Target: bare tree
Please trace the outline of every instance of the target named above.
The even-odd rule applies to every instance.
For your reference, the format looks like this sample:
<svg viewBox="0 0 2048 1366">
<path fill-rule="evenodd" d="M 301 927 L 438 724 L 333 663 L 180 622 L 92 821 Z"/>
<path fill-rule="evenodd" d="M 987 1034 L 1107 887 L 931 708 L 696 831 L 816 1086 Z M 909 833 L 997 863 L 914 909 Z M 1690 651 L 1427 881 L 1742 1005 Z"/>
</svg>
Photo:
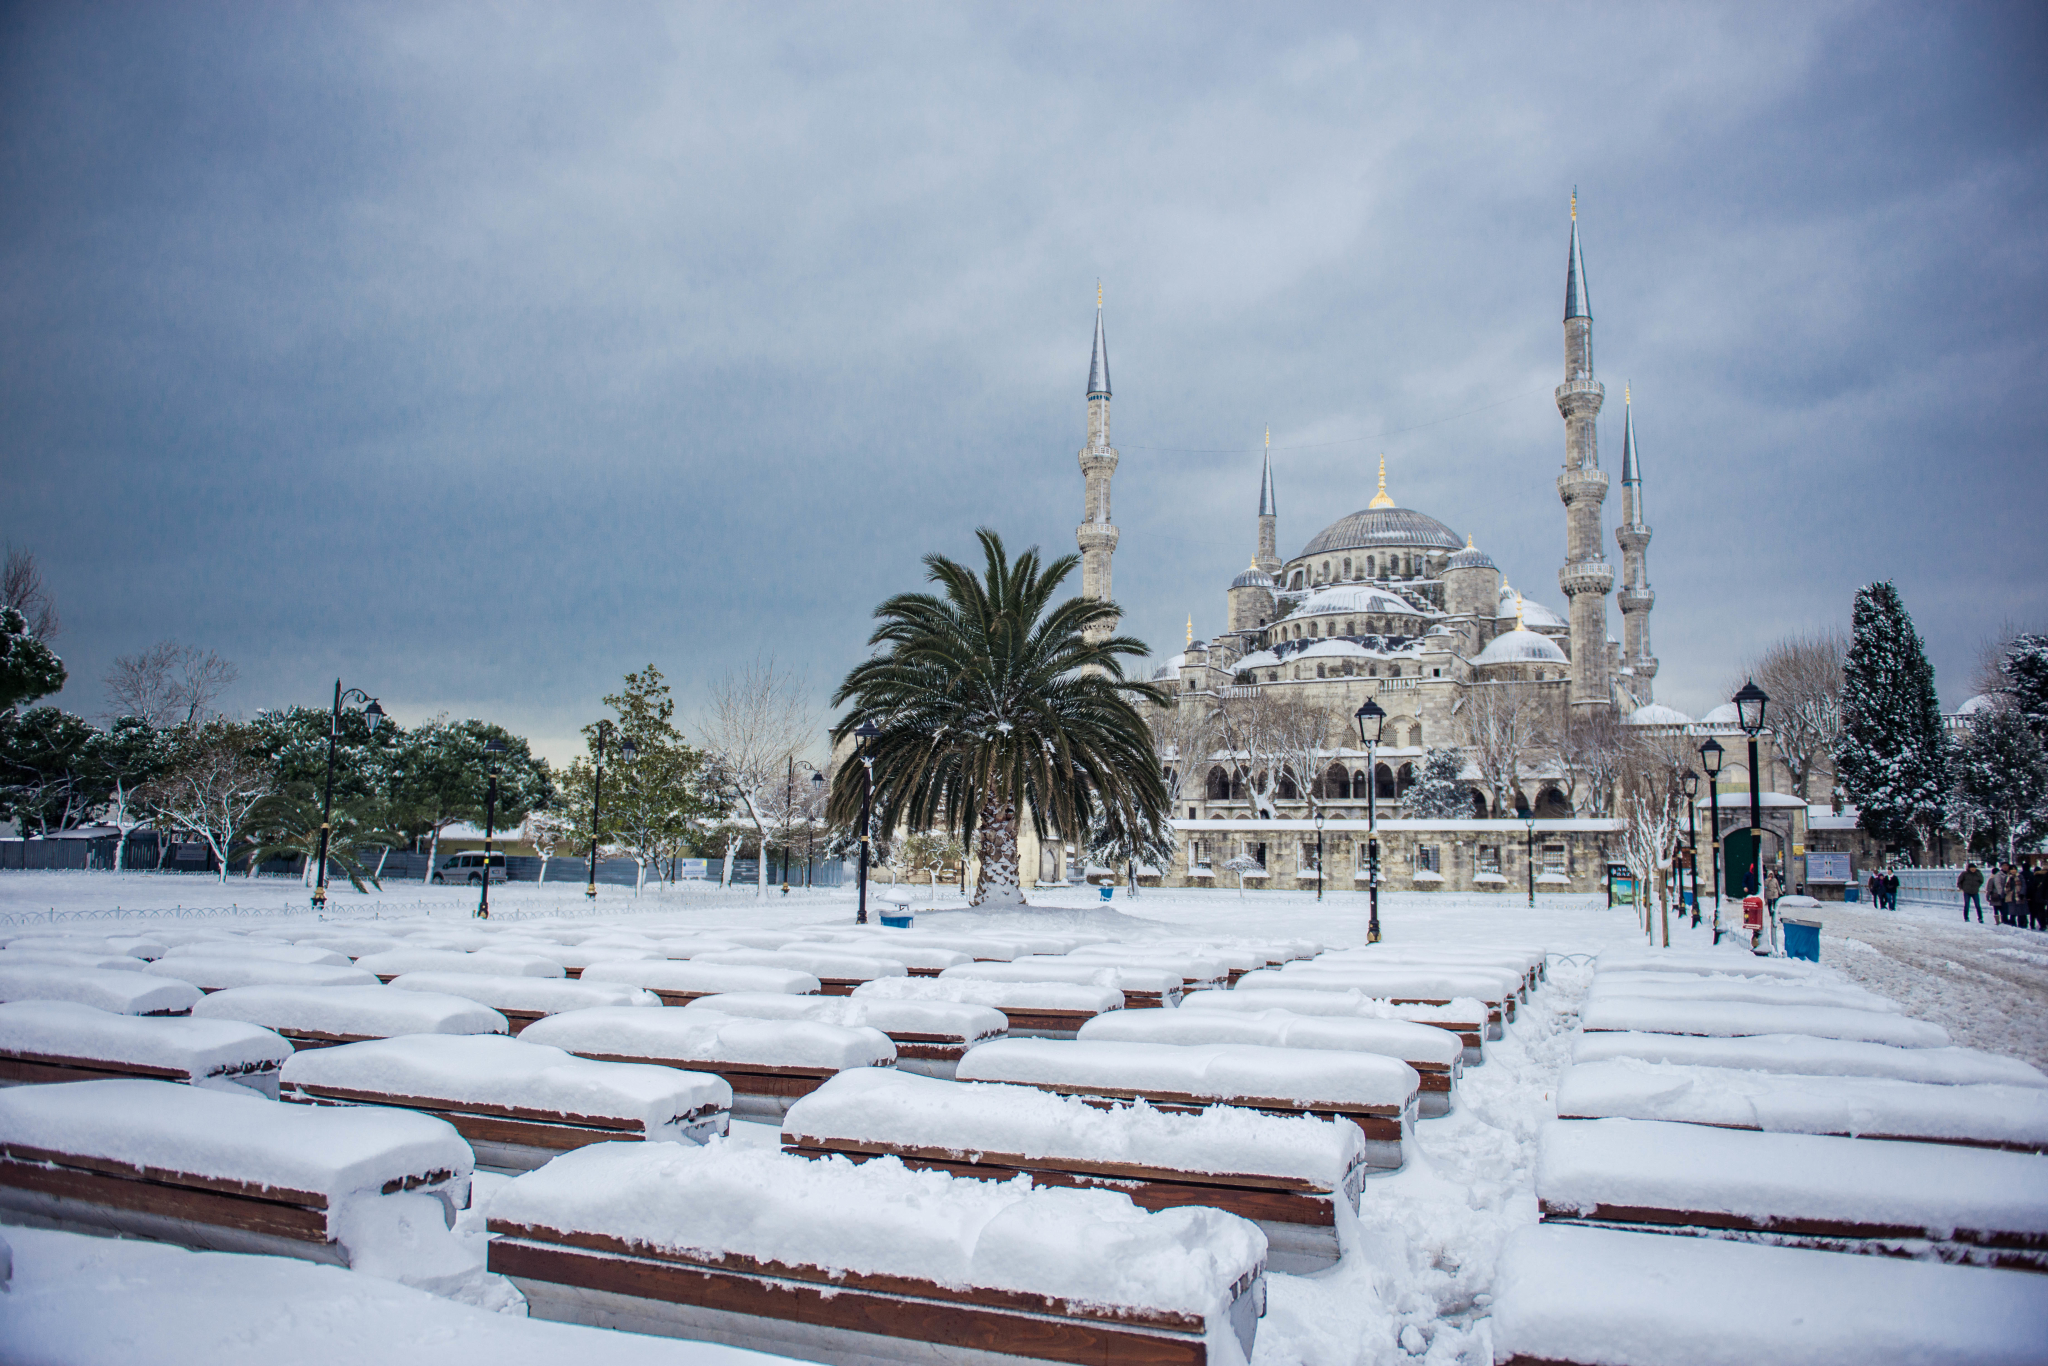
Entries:
<svg viewBox="0 0 2048 1366">
<path fill-rule="evenodd" d="M 165 640 L 135 655 L 117 657 L 103 679 L 111 716 L 135 716 L 160 729 L 176 724 L 195 725 L 210 713 L 212 703 L 240 678 L 237 667 L 212 651 Z"/>
<path fill-rule="evenodd" d="M 1473 760 L 1491 796 L 1493 813 L 1497 816 L 1513 808 L 1513 798 L 1531 756 L 1548 741 L 1548 711 L 1537 688 L 1524 682 L 1476 683 L 1469 688 L 1459 713 Z"/>
<path fill-rule="evenodd" d="M 1239 768 L 1246 792 L 1257 816 L 1271 819 L 1276 815 L 1273 800 L 1279 766 L 1284 757 L 1276 721 L 1281 702 L 1274 693 L 1259 685 L 1244 685 L 1227 688 L 1215 712 L 1216 724 L 1230 762 Z"/>
<path fill-rule="evenodd" d="M 1151 709 L 1150 717 L 1155 749 L 1162 762 L 1162 775 L 1167 792 L 1170 810 L 1177 806 L 1186 792 L 1201 790 L 1207 765 L 1219 742 L 1219 729 L 1214 704 L 1202 694 L 1177 694 L 1173 706 Z"/>
<path fill-rule="evenodd" d="M 220 865 L 222 882 L 226 881 L 229 864 L 248 835 L 255 810 L 274 790 L 270 761 L 259 752 L 252 728 L 221 719 L 182 732 L 173 758 L 163 775 L 143 787 L 140 797 L 166 826 L 198 832 L 207 841 Z"/>
<path fill-rule="evenodd" d="M 1661 919 L 1664 946 L 1668 948 L 1669 902 L 1673 889 L 1674 860 L 1685 836 L 1684 797 L 1675 785 L 1666 785 L 1659 789 L 1631 791 L 1624 809 L 1626 822 L 1622 840 L 1623 856 L 1638 886 L 1637 903 L 1643 917 L 1646 934 L 1654 939 Z M 1650 895 L 1655 892 L 1657 917 L 1653 920 Z"/>
<path fill-rule="evenodd" d="M 816 740 L 822 729 L 802 676 L 779 669 L 772 658 L 755 661 L 739 671 L 728 671 L 714 687 L 710 710 L 698 730 L 730 800 L 732 816 L 753 830 L 762 851 L 757 861 L 757 894 L 765 900 L 768 886 L 768 848 L 787 777 L 788 761 Z"/>
<path fill-rule="evenodd" d="M 1298 787 L 1309 804 L 1309 815 L 1313 818 L 1324 760 L 1335 754 L 1337 746 L 1332 743 L 1333 719 L 1329 711 L 1311 702 L 1291 699 L 1277 703 L 1274 709 L 1273 725 L 1276 747 L 1284 756 L 1287 770 L 1293 773 Z"/>
<path fill-rule="evenodd" d="M 61 632 L 61 620 L 32 551 L 9 546 L 5 552 L 4 566 L 0 566 L 0 606 L 16 608 L 26 618 L 28 633 L 36 639 L 47 642 Z"/>
<path fill-rule="evenodd" d="M 1831 770 L 1843 730 L 1841 698 L 1844 662 L 1849 644 L 1846 634 L 1836 628 L 1788 637 L 1769 646 L 1748 667 L 1747 673 L 1769 696 L 1768 717 L 1776 751 L 1791 772 L 1796 795 L 1807 799 L 1811 777 L 1824 768 Z"/>
<path fill-rule="evenodd" d="M 1568 801 L 1575 811 L 1582 810 L 1592 817 L 1606 817 L 1614 808 L 1616 788 L 1627 760 L 1628 736 L 1616 713 L 1604 708 L 1588 708 L 1585 715 L 1571 715 L 1553 729 L 1544 748 L 1560 772 Z"/>
</svg>

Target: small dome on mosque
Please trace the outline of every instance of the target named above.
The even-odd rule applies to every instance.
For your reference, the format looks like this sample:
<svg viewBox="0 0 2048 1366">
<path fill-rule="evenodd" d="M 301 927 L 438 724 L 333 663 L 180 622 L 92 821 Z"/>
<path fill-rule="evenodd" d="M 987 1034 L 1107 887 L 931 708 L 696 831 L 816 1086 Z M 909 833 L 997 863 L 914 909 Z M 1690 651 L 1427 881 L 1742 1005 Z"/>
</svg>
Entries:
<svg viewBox="0 0 2048 1366">
<path fill-rule="evenodd" d="M 1737 727 L 1740 723 L 1739 710 L 1734 702 L 1727 702 L 1712 708 L 1699 719 L 1701 724 L 1716 726 Z"/>
<path fill-rule="evenodd" d="M 1245 655 L 1231 666 L 1234 671 L 1277 667 L 1281 662 L 1279 656 L 1274 651 L 1262 650 Z"/>
<path fill-rule="evenodd" d="M 1998 709 L 2001 699 L 1989 694 L 1980 694 L 1971 697 L 1958 708 L 1957 715 L 1970 716 Z"/>
<path fill-rule="evenodd" d="M 1691 723 L 1691 718 L 1677 709 L 1661 704 L 1650 704 L 1638 708 L 1626 718 L 1625 725 L 1687 725 Z"/>
<path fill-rule="evenodd" d="M 1470 662 L 1476 667 L 1507 664 L 1542 663 L 1563 664 L 1569 662 L 1562 650 L 1551 639 L 1525 628 L 1521 628 L 1498 635 Z"/>
<path fill-rule="evenodd" d="M 1519 601 L 1523 625 L 1534 628 L 1569 630 L 1568 621 L 1550 609 L 1535 601 L 1524 598 Z M 1516 592 L 1504 584 L 1500 594 L 1501 609 L 1496 616 L 1503 619 L 1516 615 Z"/>
<path fill-rule="evenodd" d="M 1273 578 L 1253 564 L 1235 578 L 1230 585 L 1232 589 L 1252 587 L 1271 589 L 1275 586 Z"/>
<path fill-rule="evenodd" d="M 1154 671 L 1152 681 L 1161 681 L 1176 678 L 1180 670 L 1186 662 L 1187 656 L 1183 653 L 1170 658 Z"/>
<path fill-rule="evenodd" d="M 1450 556 L 1446 564 L 1446 570 L 1472 569 L 1476 568 L 1497 569 L 1497 566 L 1485 552 L 1475 548 L 1469 535 L 1466 547 Z"/>
<path fill-rule="evenodd" d="M 1290 619 L 1319 614 L 1365 613 L 1420 615 L 1419 610 L 1412 604 L 1398 597 L 1378 589 L 1363 585 L 1342 585 L 1317 590 L 1308 597 L 1289 615 Z"/>
</svg>

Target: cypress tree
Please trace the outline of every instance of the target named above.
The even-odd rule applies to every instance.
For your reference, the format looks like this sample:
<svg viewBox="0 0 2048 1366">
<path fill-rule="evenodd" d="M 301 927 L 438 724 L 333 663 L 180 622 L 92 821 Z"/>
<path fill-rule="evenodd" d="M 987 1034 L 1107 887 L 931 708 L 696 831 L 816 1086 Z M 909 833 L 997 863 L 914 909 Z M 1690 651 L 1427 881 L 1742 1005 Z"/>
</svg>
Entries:
<svg viewBox="0 0 2048 1366">
<path fill-rule="evenodd" d="M 2013 640 L 2006 656 L 2005 669 L 2014 701 L 2037 737 L 2048 743 L 2048 635 L 2022 634 Z"/>
<path fill-rule="evenodd" d="M 2048 828 L 2048 755 L 2018 708 L 2003 707 L 1979 714 L 1956 753 L 1958 795 L 1975 824 L 1991 832 L 1994 846 L 2003 845 L 2004 857 L 2032 845 Z"/>
<path fill-rule="evenodd" d="M 1894 585 L 1887 581 L 1867 585 L 1857 593 L 1852 614 L 1852 642 L 1845 665 L 1842 694 L 1843 734 L 1837 767 L 1846 796 L 1859 807 L 1859 824 L 1877 840 L 1924 844 L 1939 826 L 1948 795 L 1951 753 L 1935 689 L 1934 674 L 1919 636 Z"/>
</svg>

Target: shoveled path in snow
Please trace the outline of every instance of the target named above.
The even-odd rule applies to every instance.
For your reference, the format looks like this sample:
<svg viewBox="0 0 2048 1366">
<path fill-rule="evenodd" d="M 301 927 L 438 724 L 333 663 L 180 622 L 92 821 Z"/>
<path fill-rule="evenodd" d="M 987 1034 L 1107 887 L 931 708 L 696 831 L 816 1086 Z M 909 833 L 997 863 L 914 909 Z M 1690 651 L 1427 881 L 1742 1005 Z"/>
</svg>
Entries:
<svg viewBox="0 0 2048 1366">
<path fill-rule="evenodd" d="M 1894 913 L 1832 903 L 1822 908 L 1822 961 L 1876 992 L 1899 1001 L 1908 1014 L 1945 1026 L 1956 1043 L 2018 1057 L 2048 1070 L 2048 934 L 1951 918 L 1954 913 L 1912 908 Z"/>
</svg>

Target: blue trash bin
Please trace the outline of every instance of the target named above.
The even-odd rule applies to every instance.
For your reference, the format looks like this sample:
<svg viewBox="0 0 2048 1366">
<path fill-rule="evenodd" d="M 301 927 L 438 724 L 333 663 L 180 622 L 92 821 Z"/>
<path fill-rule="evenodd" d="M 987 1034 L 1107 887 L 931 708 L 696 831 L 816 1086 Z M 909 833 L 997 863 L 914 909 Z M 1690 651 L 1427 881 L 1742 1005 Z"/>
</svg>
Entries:
<svg viewBox="0 0 2048 1366">
<path fill-rule="evenodd" d="M 1113 894 L 1114 888 L 1110 885 L 1104 885 L 1099 888 L 1100 900 L 1105 901 L 1109 901 L 1113 899 Z"/>
<path fill-rule="evenodd" d="M 1860 888 L 1853 886 L 1845 887 L 1844 894 L 1844 900 L 1847 902 L 1860 902 Z"/>
<path fill-rule="evenodd" d="M 1782 920 L 1785 950 L 1788 957 L 1819 962 L 1819 942 L 1821 925 L 1818 920 L 1785 916 Z"/>
</svg>

